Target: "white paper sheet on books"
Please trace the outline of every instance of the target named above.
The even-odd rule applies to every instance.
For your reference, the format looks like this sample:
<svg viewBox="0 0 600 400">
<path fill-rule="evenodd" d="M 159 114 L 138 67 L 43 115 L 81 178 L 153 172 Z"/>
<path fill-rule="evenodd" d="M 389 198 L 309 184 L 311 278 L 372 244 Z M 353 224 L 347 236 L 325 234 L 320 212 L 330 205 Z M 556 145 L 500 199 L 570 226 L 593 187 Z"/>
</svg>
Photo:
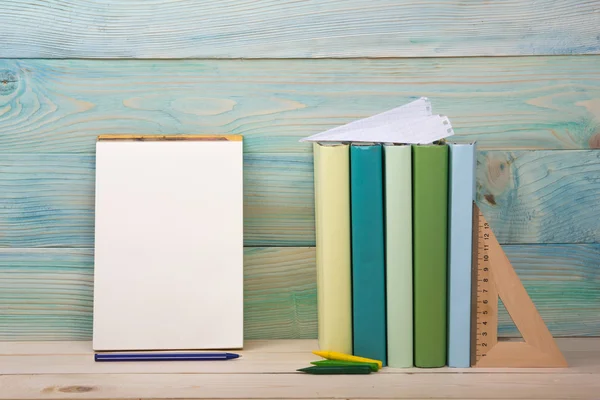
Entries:
<svg viewBox="0 0 600 400">
<path fill-rule="evenodd" d="M 437 115 L 432 115 L 432 108 L 429 99 L 423 97 L 410 103 L 367 118 L 362 119 L 301 139 L 300 142 L 369 142 L 392 143 L 427 144 L 453 135 L 453 130 L 448 117 Z"/>
</svg>

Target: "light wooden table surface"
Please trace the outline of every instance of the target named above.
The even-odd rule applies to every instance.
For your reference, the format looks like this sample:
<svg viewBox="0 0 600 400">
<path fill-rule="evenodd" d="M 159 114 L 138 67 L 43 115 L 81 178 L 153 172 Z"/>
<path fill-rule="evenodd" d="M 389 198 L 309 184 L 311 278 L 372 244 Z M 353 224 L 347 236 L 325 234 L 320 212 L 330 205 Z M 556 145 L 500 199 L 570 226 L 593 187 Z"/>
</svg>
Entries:
<svg viewBox="0 0 600 400">
<path fill-rule="evenodd" d="M 298 373 L 296 369 L 309 365 L 310 361 L 319 359 L 310 352 L 317 347 L 315 340 L 247 341 L 241 358 L 233 361 L 203 362 L 148 362 L 94 363 L 91 342 L 0 342 L 0 399 L 199 399 L 203 398 L 270 399 L 309 399 L 320 398 L 365 399 L 387 398 L 416 399 L 600 399 L 600 338 L 556 339 L 571 367 L 564 369 L 399 369 L 385 368 L 377 373 L 360 376 L 317 376 Z"/>
</svg>

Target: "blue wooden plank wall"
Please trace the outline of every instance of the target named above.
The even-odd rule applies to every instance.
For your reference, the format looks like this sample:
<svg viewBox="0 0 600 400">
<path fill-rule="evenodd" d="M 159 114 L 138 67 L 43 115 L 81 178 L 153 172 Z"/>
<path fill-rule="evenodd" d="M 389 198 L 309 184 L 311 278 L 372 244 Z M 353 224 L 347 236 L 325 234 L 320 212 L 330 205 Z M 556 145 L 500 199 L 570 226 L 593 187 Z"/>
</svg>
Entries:
<svg viewBox="0 0 600 400">
<path fill-rule="evenodd" d="M 248 1 L 228 0 L 96 0 L 10 0 L 2 4 L 0 57 L 19 58 L 301 58 L 334 57 L 404 57 L 453 56 L 594 54 L 600 51 L 598 36 L 598 0 L 546 0 L 542 3 L 519 0 L 487 1 L 429 0 L 303 0 L 252 0 Z"/>
<path fill-rule="evenodd" d="M 478 141 L 477 200 L 553 334 L 564 337 L 600 334 L 600 79 L 600 1 L 550 0 L 540 4 L 517 0 L 487 2 L 382 0 L 236 1 L 155 0 L 117 1 L 16 0 L 2 3 L 0 18 L 0 340 L 90 340 L 93 284 L 94 142 L 98 134 L 236 133 L 245 135 L 245 337 L 250 338 L 316 338 L 316 293 L 312 159 L 311 146 L 297 139 L 394 107 L 421 95 L 431 97 L 435 112 L 449 115 L 457 132 L 456 141 Z M 500 316 L 500 333 L 506 337 L 517 334 L 506 312 Z"/>
</svg>

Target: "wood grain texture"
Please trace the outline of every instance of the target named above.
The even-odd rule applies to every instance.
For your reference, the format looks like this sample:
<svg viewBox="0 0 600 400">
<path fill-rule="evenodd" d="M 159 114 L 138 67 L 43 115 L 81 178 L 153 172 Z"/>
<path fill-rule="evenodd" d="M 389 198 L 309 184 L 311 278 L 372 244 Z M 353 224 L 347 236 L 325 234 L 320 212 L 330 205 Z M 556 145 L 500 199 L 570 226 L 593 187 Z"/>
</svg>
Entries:
<svg viewBox="0 0 600 400">
<path fill-rule="evenodd" d="M 479 149 L 567 149 L 600 148 L 600 56 L 570 57 L 551 57 L 348 60 L 59 60 L 0 60 L 0 152 L 74 152 L 93 153 L 97 134 L 244 134 L 244 150 L 248 153 L 311 153 L 311 143 L 298 143 L 299 139 L 406 103 L 419 96 L 428 96 L 432 100 L 434 112 L 449 115 L 455 129 L 457 142 L 477 140 Z"/>
<path fill-rule="evenodd" d="M 600 176 L 600 150 L 590 151 L 551 151 L 479 152 L 477 163 L 477 202 L 500 243 L 596 243 L 600 242 Z"/>
<path fill-rule="evenodd" d="M 478 204 L 501 243 L 600 243 L 600 205 L 597 201 L 600 195 L 600 150 L 578 151 L 487 151 L 478 153 Z M 33 247 L 92 247 L 94 228 L 94 156 L 82 154 L 0 154 L 0 247 L 26 248 Z M 246 153 L 244 164 L 244 230 L 246 246 L 314 246 L 314 196 L 312 155 L 305 153 L 270 153 L 260 154 Z"/>
<path fill-rule="evenodd" d="M 313 159 L 312 154 L 244 154 L 244 241 L 247 246 L 315 246 L 315 222 L 313 172 Z"/>
<path fill-rule="evenodd" d="M 0 254 L 0 340 L 78 340 L 91 338 L 92 330 L 93 282 L 93 249 L 1 249 Z M 316 279 L 314 248 L 245 248 L 244 281 L 244 330 L 246 339 L 297 338 L 313 338 L 316 331 Z"/>
<path fill-rule="evenodd" d="M 295 339 L 314 338 L 317 327 L 316 277 L 314 248 L 245 248 L 244 277 L 244 331 L 246 339 Z"/>
<path fill-rule="evenodd" d="M 0 341 L 0 356 L 65 355 L 89 355 L 92 350 L 92 341 Z M 266 354 L 284 354 L 294 352 L 309 353 L 315 349 L 316 339 L 285 339 L 281 340 L 271 339 L 252 339 L 245 341 L 243 350 L 245 354 L 255 353 Z M 585 348 L 584 344 L 594 342 L 600 339 L 592 338 L 561 338 L 561 343 L 568 351 L 579 352 Z"/>
<path fill-rule="evenodd" d="M 534 2 L 511 0 L 500 2 L 462 2 L 454 0 L 399 1 L 385 0 L 370 2 L 365 0 L 247 1 L 224 0 L 217 2 L 186 0 L 102 1 L 14 0 L 3 3 L 0 15 L 0 57 L 9 58 L 213 58 L 412 57 L 450 56 L 591 54 L 600 52 L 600 44 L 597 15 L 600 5 L 597 1 L 545 0 L 543 7 Z"/>
<path fill-rule="evenodd" d="M 167 373 L 171 374 L 194 373 L 230 374 L 235 373 L 288 373 L 305 366 L 317 358 L 311 351 L 319 347 L 316 339 L 288 340 L 249 340 L 245 341 L 243 350 L 235 351 L 242 356 L 236 361 L 231 363 L 102 363 L 94 362 L 91 341 L 58 341 L 0 342 L 0 375 L 45 374 L 142 373 Z M 466 373 L 471 374 L 492 373 L 515 374 L 532 373 L 563 374 L 600 373 L 600 338 L 557 338 L 556 342 L 569 361 L 569 369 L 557 368 L 452 368 L 448 367 L 436 368 L 398 368 L 386 367 L 377 372 L 381 374 L 441 374 Z M 502 341 L 508 343 L 517 341 L 516 338 Z"/>
<path fill-rule="evenodd" d="M 278 399 L 413 399 L 538 399 L 542 400 L 559 399 L 596 399 L 600 386 L 597 374 L 588 373 L 570 374 L 535 373 L 523 374 L 479 374 L 463 373 L 431 374 L 399 373 L 395 374 L 379 373 L 359 376 L 333 375 L 320 379 L 310 375 L 293 371 L 289 373 L 271 374 L 140 374 L 68 374 L 8 375 L 0 376 L 0 399 L 12 400 L 51 399 L 192 399 L 210 398 L 255 399 L 259 398 Z"/>
<path fill-rule="evenodd" d="M 0 162 L 0 247 L 26 248 L 31 247 L 92 247 L 94 242 L 94 193 L 95 159 L 93 155 L 75 154 L 1 154 Z M 293 246 L 314 245 L 314 201 L 312 173 L 312 154 L 244 154 L 244 241 L 247 246 L 274 245 Z"/>
<path fill-rule="evenodd" d="M 0 249 L 0 341 L 13 340 L 90 340 L 92 323 L 93 258 L 91 249 Z M 600 330 L 600 322 L 597 317 L 600 312 L 600 244 L 588 245 L 551 245 L 503 246 L 506 252 L 547 326 L 555 336 L 595 336 Z M 245 335 L 246 339 L 316 338 L 317 330 L 316 280 L 314 248 L 247 248 L 245 252 Z M 515 336 L 508 315 L 500 313 L 499 329 L 501 336 Z"/>
<path fill-rule="evenodd" d="M 564 327 L 565 333 L 558 335 L 585 336 L 597 336 L 600 331 L 600 322 L 582 322 L 593 315 L 600 315 L 600 244 L 578 245 L 548 244 L 544 245 L 503 245 L 502 247 L 551 333 L 557 334 L 557 323 Z M 520 336 L 504 307 L 499 307 L 498 330 L 500 336 L 509 337 Z M 566 335 L 566 331 L 572 332 Z"/>
</svg>

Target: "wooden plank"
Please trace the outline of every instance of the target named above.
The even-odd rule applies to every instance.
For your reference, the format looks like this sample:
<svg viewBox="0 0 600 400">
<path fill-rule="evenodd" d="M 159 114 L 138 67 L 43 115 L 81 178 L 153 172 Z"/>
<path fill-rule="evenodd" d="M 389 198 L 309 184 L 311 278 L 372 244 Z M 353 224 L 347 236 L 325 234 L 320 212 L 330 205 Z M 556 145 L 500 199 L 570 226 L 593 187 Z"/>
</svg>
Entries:
<svg viewBox="0 0 600 400">
<path fill-rule="evenodd" d="M 0 376 L 0 398 L 13 400 L 38 398 L 51 399 L 119 399 L 132 398 L 141 399 L 154 398 L 234 398 L 238 399 L 261 398 L 364 398 L 375 399 L 379 398 L 412 399 L 418 398 L 471 399 L 525 398 L 530 399 L 592 399 L 600 389 L 600 382 L 595 374 L 585 373 L 560 375 L 545 373 L 517 374 L 394 374 L 379 373 L 359 376 L 337 375 L 318 377 L 301 373 L 276 374 L 86 374 L 10 375 Z"/>
<path fill-rule="evenodd" d="M 244 241 L 247 246 L 314 246 L 315 242 L 313 161 L 312 154 L 269 154 L 244 154 Z"/>
<path fill-rule="evenodd" d="M 63 152 L 93 153 L 96 136 L 102 134 L 244 134 L 244 148 L 247 153 L 311 153 L 310 143 L 298 143 L 300 138 L 390 109 L 423 95 L 431 98 L 434 111 L 451 117 L 458 141 L 478 140 L 479 149 L 567 149 L 600 148 L 600 56 L 578 57 L 550 57 L 348 60 L 78 60 L 0 60 L 0 102 L 0 153 Z"/>
<path fill-rule="evenodd" d="M 3 154 L 0 158 L 0 229 L 3 233 L 0 237 L 0 247 L 26 248 L 31 247 L 92 247 L 94 242 L 94 187 L 95 159 L 92 155 L 74 154 Z M 296 246 L 314 245 L 314 201 L 312 171 L 312 154 L 244 154 L 244 243 L 249 246 L 273 245 Z"/>
<path fill-rule="evenodd" d="M 252 353 L 246 354 L 240 350 L 241 358 L 232 365 L 228 363 L 184 363 L 176 362 L 144 363 L 126 362 L 120 363 L 94 362 L 93 354 L 79 355 L 58 355 L 0 356 L 0 375 L 76 374 L 137 374 L 141 373 L 164 374 L 181 374 L 185 373 L 204 374 L 277 374 L 292 373 L 301 368 L 309 366 L 311 362 L 319 359 L 308 351 L 302 354 L 290 353 Z M 594 373 L 600 374 L 600 369 L 598 365 L 582 367 L 568 365 L 569 368 L 488 368 L 483 367 L 458 369 L 445 367 L 436 369 L 412 368 L 384 368 L 378 373 L 398 375 L 410 373 L 417 374 L 453 374 L 457 373 L 474 374 L 478 373 L 495 374 L 499 373 L 512 374 L 539 373 L 560 375 L 569 374 Z M 599 357 L 599 351 L 592 354 Z M 524 343 L 512 343 L 516 346 Z"/>
<path fill-rule="evenodd" d="M 65 340 L 90 340 L 92 327 L 92 249 L 0 249 L 0 326 L 0 341 Z M 600 263 L 600 244 L 587 245 L 512 245 L 503 247 L 550 331 L 556 336 L 596 336 L 600 330 L 600 322 L 597 317 L 600 313 L 600 275 L 597 270 Z M 245 271 L 245 335 L 247 339 L 270 339 L 315 338 L 317 333 L 316 280 L 314 269 L 314 248 L 246 248 Z M 499 330 L 502 337 L 517 335 L 507 314 L 500 313 Z"/>
<path fill-rule="evenodd" d="M 313 338 L 317 329 L 316 298 L 316 277 L 314 248 L 246 248 L 245 253 L 244 278 L 244 323 L 245 339 L 294 339 Z"/>
<path fill-rule="evenodd" d="M 207 374 L 243 374 L 292 373 L 299 369 L 310 365 L 310 362 L 319 359 L 309 351 L 302 353 L 247 353 L 243 351 L 234 351 L 241 355 L 240 359 L 233 362 L 222 363 L 206 362 L 174 362 L 140 363 L 120 362 L 116 363 L 108 362 L 95 362 L 92 350 L 84 355 L 56 355 L 0 356 L 0 375 L 59 374 L 113 374 L 132 373 L 177 374 L 184 373 Z"/>
<path fill-rule="evenodd" d="M 0 340 L 78 340 L 91 338 L 92 329 L 93 249 L 0 249 Z M 314 267 L 314 248 L 246 248 L 244 269 L 245 339 L 264 339 L 313 338 L 316 333 L 316 279 Z"/>
<path fill-rule="evenodd" d="M 0 356 L 42 356 L 57 355 L 61 356 L 70 355 L 89 355 L 93 350 L 91 341 L 86 341 L 78 340 L 76 341 L 0 341 Z M 244 354 L 255 353 L 280 353 L 284 354 L 293 353 L 309 353 L 316 349 L 318 345 L 316 339 L 253 339 L 244 341 Z M 568 350 L 572 352 L 581 352 L 582 348 L 588 350 L 590 346 L 596 346 L 596 338 L 563 338 L 561 344 Z"/>
<path fill-rule="evenodd" d="M 481 152 L 478 156 L 478 203 L 501 243 L 561 243 L 600 242 L 600 204 L 596 201 L 600 191 L 600 151 L 547 151 Z M 93 247 L 94 211 L 94 158 L 90 154 L 3 154 L 0 160 L 0 247 Z M 314 228 L 313 155 L 301 153 L 245 154 L 244 220 L 245 242 L 246 246 L 311 246 L 315 245 Z"/>
<path fill-rule="evenodd" d="M 245 341 L 244 350 L 235 351 L 242 356 L 234 362 L 222 363 L 139 363 L 135 362 L 121 363 L 96 363 L 93 358 L 92 344 L 88 341 L 66 342 L 30 342 L 27 348 L 27 342 L 0 342 L 0 375 L 130 373 L 142 373 L 171 374 L 194 373 L 229 374 L 289 373 L 308 365 L 312 361 L 320 359 L 310 352 L 318 347 L 317 340 L 302 340 Z M 461 368 L 384 368 L 378 373 L 387 374 L 413 374 L 496 373 L 513 374 L 534 373 L 565 374 L 600 373 L 600 338 L 557 338 L 557 343 L 569 361 L 569 368 Z"/>
<path fill-rule="evenodd" d="M 577 151 L 559 152 L 555 151 L 507 152 L 479 152 L 477 164 L 477 202 L 501 244 L 513 243 L 600 243 L 600 204 L 598 200 L 600 193 L 600 151 Z"/>
<path fill-rule="evenodd" d="M 600 244 L 586 245 L 557 245 L 504 245 L 503 248 L 547 326 L 554 335 L 589 336 L 597 336 L 600 331 L 600 325 L 587 319 L 593 314 L 600 315 Z M 520 336 L 505 308 L 501 307 L 499 311 L 498 328 L 500 336 Z M 559 326 L 565 327 L 565 331 L 561 334 Z M 566 331 L 573 332 L 568 335 Z"/>
<path fill-rule="evenodd" d="M 536 3 L 511 0 L 500 2 L 460 2 L 455 0 L 397 1 L 336 0 L 298 2 L 290 0 L 238 2 L 231 0 L 208 4 L 191 0 L 145 1 L 122 2 L 114 0 L 91 3 L 81 0 L 66 2 L 59 0 L 14 0 L 2 5 L 0 16 L 0 37 L 4 38 L 0 51 L 1 58 L 213 58 L 408 57 L 448 56 L 592 54 L 600 52 L 597 25 L 598 1 L 547 0 L 542 8 Z"/>
</svg>

